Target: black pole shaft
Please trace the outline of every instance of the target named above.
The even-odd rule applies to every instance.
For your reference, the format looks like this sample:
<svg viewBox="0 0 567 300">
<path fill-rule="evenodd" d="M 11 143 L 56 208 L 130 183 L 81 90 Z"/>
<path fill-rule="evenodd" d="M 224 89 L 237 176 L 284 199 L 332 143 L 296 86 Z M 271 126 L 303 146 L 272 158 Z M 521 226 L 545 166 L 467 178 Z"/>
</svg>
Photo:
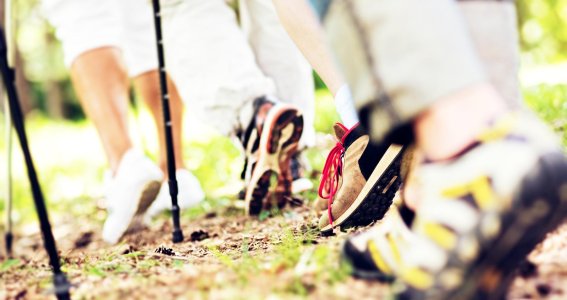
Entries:
<svg viewBox="0 0 567 300">
<path fill-rule="evenodd" d="M 51 267 L 54 275 L 55 294 L 59 300 L 70 299 L 69 290 L 70 286 L 65 275 L 61 270 L 56 244 L 53 236 L 45 203 L 33 161 L 30 152 L 23 119 L 23 115 L 14 82 L 14 71 L 9 67 L 7 59 L 7 46 L 3 30 L 0 30 L 0 69 L 4 85 L 7 93 L 13 125 L 20 143 L 23 154 L 32 191 L 35 206 L 39 221 L 45 248 L 48 254 Z"/>
<path fill-rule="evenodd" d="M 13 203 L 12 182 L 12 152 L 13 148 L 12 129 L 12 124 L 11 117 L 9 111 L 9 104 L 6 96 L 5 103 L 5 113 L 6 125 L 5 123 L 6 130 L 5 134 L 7 151 L 6 172 L 6 176 L 7 180 L 6 185 L 7 186 L 6 193 L 6 204 L 5 208 L 6 212 L 6 231 L 4 236 L 5 242 L 6 253 L 8 257 L 12 257 L 12 245 L 13 241 L 12 220 L 12 207 Z"/>
<path fill-rule="evenodd" d="M 173 237 L 172 239 L 174 243 L 179 243 L 184 239 L 180 224 L 180 210 L 177 199 L 178 191 L 178 185 L 176 177 L 176 168 L 173 143 L 171 115 L 169 101 L 170 98 L 167 83 L 167 75 L 165 65 L 162 30 L 161 23 L 161 10 L 159 0 L 152 0 L 153 7 L 155 30 L 157 44 L 157 48 L 159 72 L 159 76 L 161 91 L 162 104 L 165 139 L 167 154 L 168 182 L 172 203 Z"/>
<path fill-rule="evenodd" d="M 12 212 L 13 196 L 12 187 L 13 189 L 12 180 L 12 163 L 13 145 L 12 122 L 9 110 L 9 103 L 6 95 L 3 95 L 5 116 L 6 134 L 7 159 L 6 166 L 7 186 L 6 201 L 6 222 L 5 243 L 7 256 L 12 258 L 12 246 L 14 235 L 13 237 L 12 224 Z M 8 39 L 12 37 L 11 24 L 12 6 L 10 0 L 4 0 L 4 23 L 3 25 L 9 35 L 4 39 Z M 14 57 L 12 49 L 8 49 L 8 45 L 6 45 L 7 58 L 9 66 L 13 61 L 13 57 Z"/>
</svg>

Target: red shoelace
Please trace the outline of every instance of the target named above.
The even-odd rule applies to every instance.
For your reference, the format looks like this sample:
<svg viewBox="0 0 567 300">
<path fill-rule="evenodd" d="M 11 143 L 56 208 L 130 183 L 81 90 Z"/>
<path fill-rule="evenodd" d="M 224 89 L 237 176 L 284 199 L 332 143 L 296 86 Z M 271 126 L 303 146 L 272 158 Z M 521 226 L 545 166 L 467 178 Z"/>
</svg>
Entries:
<svg viewBox="0 0 567 300">
<path fill-rule="evenodd" d="M 328 156 L 326 162 L 322 171 L 321 182 L 319 188 L 319 196 L 323 199 L 327 199 L 328 209 L 328 215 L 331 226 L 333 224 L 332 209 L 332 205 L 334 197 L 338 190 L 339 186 L 339 182 L 342 175 L 343 160 L 343 156 L 345 152 L 344 146 L 341 142 L 337 142 L 335 146 L 331 151 Z"/>
</svg>

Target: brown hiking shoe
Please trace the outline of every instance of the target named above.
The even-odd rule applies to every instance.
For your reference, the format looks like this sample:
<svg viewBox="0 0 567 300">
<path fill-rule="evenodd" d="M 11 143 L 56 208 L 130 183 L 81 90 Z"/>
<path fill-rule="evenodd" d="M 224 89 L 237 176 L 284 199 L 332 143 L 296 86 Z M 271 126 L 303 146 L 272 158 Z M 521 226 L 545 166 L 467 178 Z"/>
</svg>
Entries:
<svg viewBox="0 0 567 300">
<path fill-rule="evenodd" d="M 369 137 L 358 124 L 349 130 L 341 124 L 337 123 L 334 128 L 338 142 L 329 155 L 322 173 L 322 177 L 319 189 L 320 198 L 327 200 L 327 212 L 322 215 L 319 221 L 319 227 L 322 232 L 328 232 L 337 227 L 344 229 L 356 226 L 365 226 L 382 218 L 390 206 L 393 198 L 401 183 L 399 172 L 404 147 L 399 145 L 391 145 L 377 146 L 369 143 Z M 321 200 L 318 200 L 320 206 Z"/>
</svg>

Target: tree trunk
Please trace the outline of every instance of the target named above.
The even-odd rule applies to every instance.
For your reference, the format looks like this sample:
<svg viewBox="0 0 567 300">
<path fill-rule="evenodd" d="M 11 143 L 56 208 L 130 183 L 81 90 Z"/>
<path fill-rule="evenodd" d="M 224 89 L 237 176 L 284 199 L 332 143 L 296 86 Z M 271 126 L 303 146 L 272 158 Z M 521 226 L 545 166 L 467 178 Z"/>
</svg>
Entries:
<svg viewBox="0 0 567 300">
<path fill-rule="evenodd" d="M 16 76 L 15 81 L 22 108 L 24 114 L 28 113 L 33 107 L 30 98 L 30 83 L 26 80 L 23 72 L 24 68 L 24 62 L 20 54 L 17 50 L 17 47 L 14 47 L 15 51 L 14 66 L 12 66 L 16 71 Z M 6 4 L 6 0 L 0 0 L 0 23 L 2 26 L 5 36 L 6 34 L 5 29 L 7 28 L 15 34 L 16 32 L 15 28 L 10 28 L 13 26 L 6 26 L 6 22 L 11 22 L 14 20 L 6 20 L 6 10 L 5 12 Z M 4 88 L 2 87 L 0 90 L 3 96 L 3 93 Z M 9 44 L 16 41 L 9 41 L 5 41 Z"/>
<path fill-rule="evenodd" d="M 59 82 L 53 80 L 49 80 L 46 84 L 46 104 L 48 116 L 55 119 L 61 119 L 64 117 L 63 102 L 63 97 L 61 89 Z"/>
<path fill-rule="evenodd" d="M 29 83 L 25 77 L 24 72 L 24 61 L 21 56 L 19 52 L 16 47 L 15 54 L 15 67 L 14 65 L 16 79 L 15 82 L 22 109 L 24 115 L 30 112 L 34 107 L 34 105 L 31 100 L 30 90 L 31 90 Z"/>
<path fill-rule="evenodd" d="M 5 0 L 0 0 L 0 23 L 2 26 L 3 31 L 5 27 L 5 25 L 4 27 L 5 13 Z M 5 104 L 4 106 L 5 96 L 5 92 L 3 84 L 0 84 L 0 95 L 3 95 L 1 96 L 0 97 L 0 111 L 1 111 L 4 113 Z"/>
</svg>

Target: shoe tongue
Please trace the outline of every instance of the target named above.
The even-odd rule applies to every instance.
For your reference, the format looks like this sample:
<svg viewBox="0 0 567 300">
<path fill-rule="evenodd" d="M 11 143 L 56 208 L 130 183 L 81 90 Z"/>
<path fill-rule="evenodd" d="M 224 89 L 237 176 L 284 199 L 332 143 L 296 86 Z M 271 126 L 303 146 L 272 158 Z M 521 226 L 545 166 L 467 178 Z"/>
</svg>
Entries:
<svg viewBox="0 0 567 300">
<path fill-rule="evenodd" d="M 334 134 L 335 136 L 338 141 L 341 141 L 346 133 L 347 133 L 348 129 L 343 125 L 339 123 L 337 123 L 333 126 Z"/>
<path fill-rule="evenodd" d="M 240 140 L 245 149 L 247 149 L 253 131 L 255 130 L 261 133 L 264 122 L 264 120 L 270 109 L 275 105 L 274 102 L 270 101 L 265 97 L 261 97 L 253 100 L 253 115 L 248 126 L 247 127 L 240 137 Z"/>
</svg>

